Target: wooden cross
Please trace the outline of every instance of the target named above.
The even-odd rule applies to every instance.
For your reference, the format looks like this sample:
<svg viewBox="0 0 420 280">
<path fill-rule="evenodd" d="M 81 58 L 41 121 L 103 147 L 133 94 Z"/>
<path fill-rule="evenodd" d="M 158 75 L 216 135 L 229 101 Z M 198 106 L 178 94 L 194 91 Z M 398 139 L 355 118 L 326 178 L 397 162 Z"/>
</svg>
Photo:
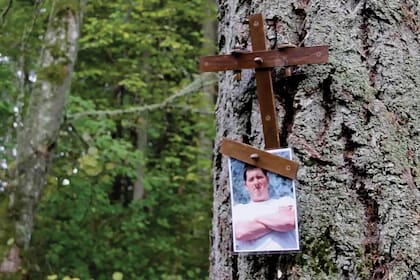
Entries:
<svg viewBox="0 0 420 280">
<path fill-rule="evenodd" d="M 278 130 L 271 74 L 272 68 L 277 67 L 285 67 L 304 64 L 313 64 L 326 63 L 328 60 L 328 46 L 281 48 L 277 50 L 267 50 L 265 43 L 266 39 L 262 14 L 250 15 L 249 22 L 250 34 L 253 52 L 241 52 L 235 51 L 228 55 L 208 56 L 200 58 L 200 72 L 214 72 L 230 70 L 239 71 L 242 69 L 255 69 L 256 75 L 257 94 L 260 107 L 263 129 L 265 145 L 266 149 L 280 148 L 279 134 Z M 240 159 L 246 162 L 254 154 L 254 162 L 257 162 L 258 156 L 255 158 L 255 152 L 247 148 L 233 144 L 234 149 L 247 151 L 239 155 Z M 292 171 L 297 171 L 297 164 L 289 160 L 289 165 L 292 165 Z M 269 153 L 263 152 L 261 154 L 265 159 Z M 286 177 L 292 178 L 290 172 L 286 172 Z M 232 145 L 232 141 L 228 140 L 230 148 Z M 229 153 L 226 149 L 222 149 L 225 153 Z M 222 144 L 227 142 L 225 140 Z"/>
</svg>

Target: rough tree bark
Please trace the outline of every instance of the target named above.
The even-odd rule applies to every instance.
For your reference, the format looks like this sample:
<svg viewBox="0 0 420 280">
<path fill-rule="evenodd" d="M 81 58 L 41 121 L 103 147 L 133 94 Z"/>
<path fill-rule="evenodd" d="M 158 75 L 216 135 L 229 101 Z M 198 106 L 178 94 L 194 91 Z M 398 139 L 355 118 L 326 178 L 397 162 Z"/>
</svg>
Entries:
<svg viewBox="0 0 420 280">
<path fill-rule="evenodd" d="M 15 231 L 14 236 L 15 243 L 1 263 L 0 273 L 11 274 L 19 270 L 21 262 L 20 257 L 22 250 L 28 249 L 34 225 L 34 217 L 36 208 L 47 180 L 49 165 L 53 155 L 53 151 L 64 112 L 65 100 L 70 87 L 74 64 L 76 60 L 78 40 L 80 36 L 80 28 L 82 17 L 82 11 L 85 4 L 85 0 L 75 1 L 65 1 L 58 0 L 53 2 L 49 23 L 45 36 L 43 49 L 40 58 L 40 68 L 38 74 L 38 80 L 34 85 L 25 117 L 22 131 L 18 134 L 16 180 L 16 185 L 13 189 L 10 201 L 9 216 L 14 222 Z"/>
<path fill-rule="evenodd" d="M 273 76 L 282 146 L 291 146 L 301 166 L 298 174 L 297 189 L 302 251 L 296 254 L 247 256 L 232 254 L 232 239 L 227 159 L 217 152 L 217 148 L 223 136 L 263 148 L 262 129 L 255 89 L 254 71 L 243 71 L 241 81 L 235 81 L 232 71 L 220 74 L 220 86 L 216 112 L 217 121 L 216 153 L 214 167 L 214 209 L 210 279 L 420 279 L 420 262 L 417 255 L 420 250 L 420 171 L 419 167 L 420 119 L 419 101 L 420 89 L 420 38 L 419 6 L 415 0 L 365 1 L 308 0 L 256 1 L 219 0 L 219 47 L 221 53 L 227 53 L 236 45 L 250 49 L 247 20 L 250 14 L 261 12 L 266 20 L 269 45 L 274 48 L 283 31 L 287 31 L 291 42 L 300 46 L 330 45 L 329 64 L 304 66 L 291 78 L 283 78 L 279 69 L 273 71 Z"/>
</svg>

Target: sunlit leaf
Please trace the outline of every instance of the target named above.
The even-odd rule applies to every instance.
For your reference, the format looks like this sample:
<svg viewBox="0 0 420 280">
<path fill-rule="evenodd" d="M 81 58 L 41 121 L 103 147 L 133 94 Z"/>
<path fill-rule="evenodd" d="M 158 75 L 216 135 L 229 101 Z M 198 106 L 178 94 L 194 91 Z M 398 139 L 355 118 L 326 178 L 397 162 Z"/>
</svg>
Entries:
<svg viewBox="0 0 420 280">
<path fill-rule="evenodd" d="M 112 280 L 123 280 L 123 273 L 119 272 L 114 272 L 112 275 Z"/>
</svg>

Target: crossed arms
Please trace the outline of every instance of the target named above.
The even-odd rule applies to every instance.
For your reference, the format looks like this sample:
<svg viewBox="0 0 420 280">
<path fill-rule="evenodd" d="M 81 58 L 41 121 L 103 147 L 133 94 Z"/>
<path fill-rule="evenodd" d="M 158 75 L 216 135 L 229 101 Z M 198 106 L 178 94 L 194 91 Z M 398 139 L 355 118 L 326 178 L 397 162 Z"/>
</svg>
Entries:
<svg viewBox="0 0 420 280">
<path fill-rule="evenodd" d="M 279 206 L 274 212 L 258 216 L 251 219 L 241 219 L 236 221 L 234 229 L 236 239 L 242 241 L 247 241 L 257 239 L 267 234 L 272 231 L 285 232 L 292 231 L 295 227 L 295 212 L 293 206 Z"/>
</svg>

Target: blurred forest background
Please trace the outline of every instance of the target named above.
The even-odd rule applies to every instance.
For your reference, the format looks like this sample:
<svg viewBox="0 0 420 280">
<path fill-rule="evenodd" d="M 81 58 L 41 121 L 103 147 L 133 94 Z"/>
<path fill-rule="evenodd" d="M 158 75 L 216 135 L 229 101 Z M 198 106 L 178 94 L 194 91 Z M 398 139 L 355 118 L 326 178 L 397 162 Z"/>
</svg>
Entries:
<svg viewBox="0 0 420 280">
<path fill-rule="evenodd" d="M 54 153 L 50 159 L 46 184 L 36 208 L 33 231 L 29 248 L 21 253 L 23 260 L 18 272 L 30 279 L 208 279 L 209 233 L 211 225 L 212 184 L 211 166 L 213 141 L 215 133 L 214 122 L 215 77 L 197 74 L 197 62 L 200 55 L 215 53 L 215 38 L 216 4 L 209 0 L 119 0 L 111 1 L 95 0 L 86 3 L 71 86 L 56 141 L 52 144 Z M 80 9 L 79 1 L 31 0 L 0 0 L 0 250 L 3 259 L 16 242 L 10 221 L 9 200 L 18 185 L 16 175 L 17 140 L 23 128 L 29 100 L 36 94 L 35 87 L 46 76 L 40 73 L 40 54 L 45 47 L 45 34 L 52 15 L 52 5 L 68 5 L 67 9 Z M 47 78 L 56 78 L 60 74 L 52 72 Z"/>
</svg>

